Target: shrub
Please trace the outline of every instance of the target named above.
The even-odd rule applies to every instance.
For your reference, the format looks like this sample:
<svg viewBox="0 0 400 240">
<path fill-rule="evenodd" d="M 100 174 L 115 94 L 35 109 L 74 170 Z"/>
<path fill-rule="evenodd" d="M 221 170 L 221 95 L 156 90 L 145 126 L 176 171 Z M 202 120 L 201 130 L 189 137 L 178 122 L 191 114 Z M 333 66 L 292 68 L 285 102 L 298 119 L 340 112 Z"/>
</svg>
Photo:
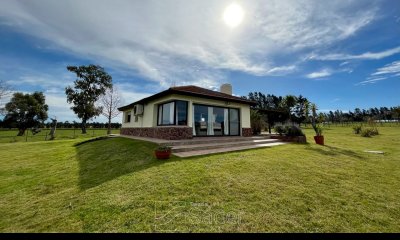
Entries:
<svg viewBox="0 0 400 240">
<path fill-rule="evenodd" d="M 314 130 L 316 134 L 316 136 L 322 136 L 323 131 L 323 127 L 319 124 L 316 124 L 314 128 Z"/>
<path fill-rule="evenodd" d="M 265 121 L 263 120 L 263 116 L 258 112 L 254 110 L 251 110 L 250 114 L 250 118 L 252 131 L 254 135 L 258 135 L 262 132 L 260 131 L 265 128 Z"/>
<path fill-rule="evenodd" d="M 285 128 L 286 136 L 304 136 L 304 134 L 301 129 L 302 128 L 300 128 L 296 126 L 286 126 Z"/>
<path fill-rule="evenodd" d="M 360 125 L 356 125 L 358 126 L 354 126 L 353 129 L 354 133 L 356 134 L 360 134 L 362 130 L 362 126 Z"/>
<path fill-rule="evenodd" d="M 167 152 L 171 150 L 172 148 L 170 146 L 166 145 L 161 145 L 157 147 L 156 150 L 156 151 L 163 152 Z"/>
<path fill-rule="evenodd" d="M 366 137 L 371 137 L 375 135 L 378 135 L 379 133 L 377 128 L 365 128 L 367 129 L 362 129 L 361 132 L 361 136 Z"/>
<path fill-rule="evenodd" d="M 282 134 L 286 133 L 285 132 L 285 128 L 283 126 L 279 125 L 274 127 L 275 132 L 282 136 Z"/>
</svg>

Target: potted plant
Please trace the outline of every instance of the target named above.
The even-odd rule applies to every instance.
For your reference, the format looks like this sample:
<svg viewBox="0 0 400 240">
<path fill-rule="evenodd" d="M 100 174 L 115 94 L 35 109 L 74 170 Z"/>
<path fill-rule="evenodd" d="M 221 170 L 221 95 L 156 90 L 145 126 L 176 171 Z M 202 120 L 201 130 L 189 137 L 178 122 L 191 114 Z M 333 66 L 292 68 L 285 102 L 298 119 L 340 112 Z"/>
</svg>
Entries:
<svg viewBox="0 0 400 240">
<path fill-rule="evenodd" d="M 316 110 L 317 112 L 317 106 L 314 104 L 312 104 L 311 108 L 312 112 L 311 121 L 312 126 L 316 134 L 316 136 L 314 136 L 314 141 L 315 139 L 316 144 L 323 145 L 324 145 L 324 136 L 322 135 L 323 129 L 317 122 L 317 115 Z"/>
<path fill-rule="evenodd" d="M 169 159 L 169 158 L 171 154 L 171 147 L 166 145 L 161 145 L 160 147 L 159 145 L 155 151 L 155 155 L 157 159 Z"/>
</svg>

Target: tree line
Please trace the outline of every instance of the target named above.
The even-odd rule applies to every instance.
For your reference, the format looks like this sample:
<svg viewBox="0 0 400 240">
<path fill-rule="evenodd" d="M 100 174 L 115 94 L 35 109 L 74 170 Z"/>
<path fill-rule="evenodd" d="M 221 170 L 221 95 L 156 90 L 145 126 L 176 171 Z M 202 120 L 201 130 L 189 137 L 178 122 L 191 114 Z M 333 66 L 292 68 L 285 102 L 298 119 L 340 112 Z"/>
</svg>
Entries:
<svg viewBox="0 0 400 240">
<path fill-rule="evenodd" d="M 119 114 L 118 107 L 121 101 L 119 94 L 113 86 L 112 81 L 112 77 L 100 66 L 91 64 L 86 66 L 67 66 L 67 70 L 75 74 L 76 78 L 73 86 L 66 86 L 65 92 L 68 103 L 72 104 L 71 108 L 81 121 L 79 125 L 84 135 L 89 121 L 102 114 L 108 119 L 107 128 L 110 135 L 112 127 L 118 126 L 110 121 Z M 10 100 L 0 112 L 5 116 L 1 124 L 8 127 L 12 126 L 18 128 L 18 136 L 22 136 L 27 129 L 32 128 L 49 127 L 51 123 L 44 123 L 48 118 L 48 106 L 45 102 L 45 95 L 41 92 L 36 91 L 32 93 L 25 93 L 17 92 L 13 94 Z M 59 123 L 56 119 L 52 119 L 52 128 L 61 127 L 78 127 L 76 122 L 70 123 L 67 121 L 63 123 Z M 10 92 L 3 82 L 0 82 L 0 100 Z M 91 127 L 100 127 L 102 123 L 91 123 Z"/>
<path fill-rule="evenodd" d="M 352 111 L 346 112 L 340 111 L 342 110 L 330 111 L 325 113 L 321 113 L 323 117 L 326 122 L 335 123 L 358 122 L 365 122 L 369 120 L 382 121 L 382 122 L 391 121 L 400 121 L 400 106 L 395 107 L 385 107 L 364 109 L 356 108 Z"/>
<path fill-rule="evenodd" d="M 315 109 L 317 107 L 305 97 L 301 95 L 297 96 L 292 95 L 278 96 L 271 94 L 266 94 L 259 92 L 251 92 L 246 96 L 242 96 L 242 98 L 255 101 L 255 105 L 251 107 L 251 120 L 254 133 L 260 132 L 264 125 L 266 125 L 270 133 L 276 123 L 283 123 L 288 122 L 300 124 L 304 124 L 311 123 L 311 119 L 310 115 L 314 106 Z M 356 108 L 354 111 L 344 112 L 340 110 L 325 112 L 319 112 L 317 116 L 319 122 L 339 123 L 350 122 L 361 122 L 370 120 L 383 121 L 400 121 L 400 106 L 395 107 L 385 107 L 364 109 Z"/>
<path fill-rule="evenodd" d="M 66 129 L 79 129 L 81 128 L 81 124 L 80 122 L 72 121 L 73 122 L 67 121 L 57 121 L 56 126 L 57 129 L 61 128 Z M 87 128 L 103 129 L 107 129 L 108 127 L 108 123 L 98 122 L 89 122 L 91 123 L 87 123 Z M 13 129 L 17 128 L 17 124 L 14 122 L 9 122 L 1 120 L 0 121 L 0 128 Z M 41 123 L 34 127 L 43 128 L 51 128 L 52 126 L 52 122 L 45 122 Z M 118 122 L 112 122 L 111 124 L 111 128 L 113 129 L 117 129 L 121 128 L 122 124 Z"/>
</svg>

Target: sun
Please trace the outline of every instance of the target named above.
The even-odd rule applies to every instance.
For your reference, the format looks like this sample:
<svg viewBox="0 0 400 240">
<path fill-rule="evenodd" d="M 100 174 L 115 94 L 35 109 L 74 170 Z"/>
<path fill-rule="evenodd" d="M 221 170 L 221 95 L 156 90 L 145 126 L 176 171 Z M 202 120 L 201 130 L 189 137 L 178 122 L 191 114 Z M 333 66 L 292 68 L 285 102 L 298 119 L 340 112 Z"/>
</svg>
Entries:
<svg viewBox="0 0 400 240">
<path fill-rule="evenodd" d="M 223 15 L 223 19 L 224 21 L 229 27 L 234 28 L 241 24 L 242 20 L 243 22 L 244 13 L 243 8 L 239 5 L 235 3 L 233 3 L 231 4 L 225 8 Z"/>
</svg>

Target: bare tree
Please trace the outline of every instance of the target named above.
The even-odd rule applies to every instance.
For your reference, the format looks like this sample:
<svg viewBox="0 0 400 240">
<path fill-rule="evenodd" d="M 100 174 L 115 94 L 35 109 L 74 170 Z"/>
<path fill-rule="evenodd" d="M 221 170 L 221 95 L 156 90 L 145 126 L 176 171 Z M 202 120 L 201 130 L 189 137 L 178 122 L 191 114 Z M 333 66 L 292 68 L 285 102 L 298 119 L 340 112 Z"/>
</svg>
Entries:
<svg viewBox="0 0 400 240">
<path fill-rule="evenodd" d="M 0 114 L 4 114 L 4 107 L 2 101 L 2 99 L 10 95 L 11 93 L 11 89 L 9 85 L 4 82 L 6 81 L 0 80 Z"/>
<path fill-rule="evenodd" d="M 101 105 L 102 109 L 102 115 L 104 115 L 108 120 L 108 127 L 107 134 L 111 134 L 111 120 L 120 114 L 119 110 L 117 109 L 121 102 L 121 98 L 118 91 L 114 87 L 106 90 L 105 94 L 101 96 L 99 104 Z"/>
</svg>

